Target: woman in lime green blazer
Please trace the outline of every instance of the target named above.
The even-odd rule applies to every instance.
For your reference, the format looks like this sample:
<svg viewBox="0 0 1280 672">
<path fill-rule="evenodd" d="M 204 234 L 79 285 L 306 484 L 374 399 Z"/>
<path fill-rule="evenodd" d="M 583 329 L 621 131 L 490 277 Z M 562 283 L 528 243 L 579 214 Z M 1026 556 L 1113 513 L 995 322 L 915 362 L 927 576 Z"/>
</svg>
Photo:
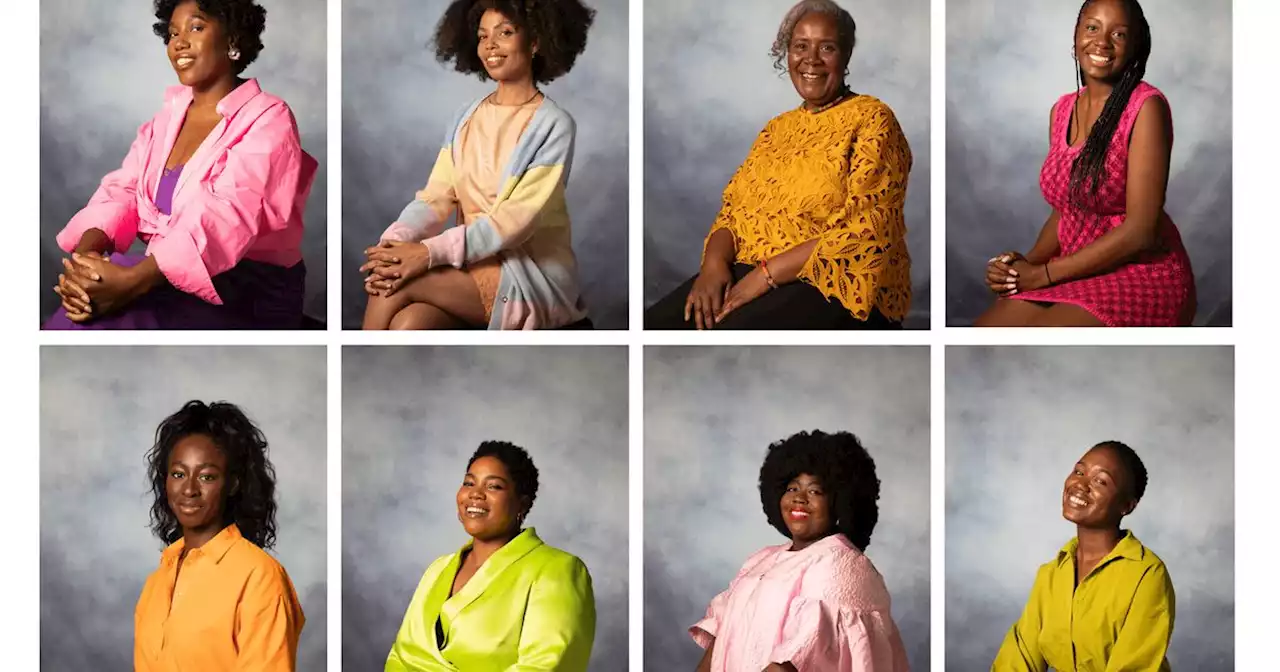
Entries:
<svg viewBox="0 0 1280 672">
<path fill-rule="evenodd" d="M 506 442 L 484 442 L 472 457 L 456 499 L 459 520 L 472 539 L 457 552 L 438 558 L 427 569 L 414 594 L 385 665 L 385 672 L 520 672 L 531 671 L 586 672 L 594 638 L 596 615 L 591 578 L 581 559 L 545 544 L 532 528 L 521 528 L 536 496 L 538 471 L 525 450 Z"/>
</svg>

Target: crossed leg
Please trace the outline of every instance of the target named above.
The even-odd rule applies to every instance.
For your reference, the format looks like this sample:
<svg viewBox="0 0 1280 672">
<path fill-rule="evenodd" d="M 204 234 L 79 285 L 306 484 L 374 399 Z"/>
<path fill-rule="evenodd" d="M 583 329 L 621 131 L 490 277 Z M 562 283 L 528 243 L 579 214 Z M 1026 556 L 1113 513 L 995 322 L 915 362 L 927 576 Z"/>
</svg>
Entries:
<svg viewBox="0 0 1280 672">
<path fill-rule="evenodd" d="M 437 268 L 408 283 L 392 296 L 369 296 L 362 329 L 371 330 L 383 330 L 454 329 L 483 326 L 487 323 L 484 306 L 474 280 L 465 272 L 452 268 Z"/>
<path fill-rule="evenodd" d="M 1032 301 L 1000 298 L 974 322 L 975 327 L 1025 327 L 1038 326 L 1061 327 L 1098 327 L 1105 326 L 1099 319 L 1081 307 L 1068 303 L 1040 304 Z"/>
</svg>

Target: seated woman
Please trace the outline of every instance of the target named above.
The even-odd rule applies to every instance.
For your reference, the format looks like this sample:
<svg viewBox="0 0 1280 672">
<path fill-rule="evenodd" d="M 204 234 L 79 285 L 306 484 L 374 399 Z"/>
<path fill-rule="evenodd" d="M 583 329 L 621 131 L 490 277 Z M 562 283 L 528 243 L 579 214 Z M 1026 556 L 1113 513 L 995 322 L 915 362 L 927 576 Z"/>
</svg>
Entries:
<svg viewBox="0 0 1280 672">
<path fill-rule="evenodd" d="M 175 670 L 254 670 L 290 672 L 296 669 L 297 646 L 305 619 L 291 580 L 277 560 L 262 550 L 273 547 L 276 536 L 275 474 L 267 454 L 267 439 L 234 404 L 192 401 L 160 424 L 148 460 L 152 492 L 151 529 L 168 547 L 163 551 L 158 569 L 148 577 L 136 607 L 134 659 L 136 672 L 169 672 Z"/>
<path fill-rule="evenodd" d="M 804 0 L 793 7 L 783 20 L 772 50 L 776 69 L 787 71 L 803 105 L 769 121 L 724 192 L 722 208 L 705 242 L 700 272 L 646 311 L 645 329 L 724 328 L 749 329 L 866 329 L 897 328 L 905 317 L 911 299 L 910 260 L 906 244 L 903 210 L 912 158 L 908 143 L 891 109 L 877 98 L 852 92 L 844 80 L 855 43 L 856 24 L 850 14 L 830 0 Z"/>
<path fill-rule="evenodd" d="M 787 544 L 767 547 L 751 556 L 726 590 L 712 600 L 703 619 L 690 628 L 690 634 L 706 651 L 698 667 L 698 672 L 790 672 L 816 670 L 827 672 L 904 672 L 909 669 L 906 652 L 890 612 L 890 597 L 882 577 L 864 553 L 878 518 L 879 483 L 872 458 L 852 433 L 802 432 L 771 445 L 760 472 L 760 497 L 768 522 L 791 541 Z"/>
<path fill-rule="evenodd" d="M 1165 564 L 1130 532 L 1120 528 L 1123 517 L 1133 512 L 1146 489 L 1148 471 L 1130 446 L 1110 440 L 1090 449 L 1072 469 L 1065 482 L 1062 497 L 1063 517 L 1077 526 L 1077 535 L 1050 561 L 1040 567 L 1023 614 L 1008 633 L 992 666 L 993 672 L 1043 672 L 1050 668 L 1057 670 L 1170 670 L 1165 654 L 1173 631 L 1175 595 Z"/>
<path fill-rule="evenodd" d="M 454 0 L 435 30 L 436 56 L 442 62 L 452 61 L 457 71 L 497 82 L 496 90 L 463 108 L 452 121 L 427 183 L 373 247 L 366 249 L 365 289 L 369 296 L 363 324 L 364 329 L 421 329 L 480 328 L 499 329 L 590 328 L 580 292 L 565 192 L 572 162 L 576 129 L 572 117 L 536 88 L 568 73 L 585 47 L 594 12 L 575 0 L 524 2 L 513 0 Z M 456 209 L 460 223 L 448 229 Z"/>
<path fill-rule="evenodd" d="M 1032 249 L 1024 255 L 1010 250 L 990 258 L 986 271 L 987 286 L 997 297 L 995 304 L 979 317 L 974 326 L 1189 326 L 1196 310 L 1194 277 L 1179 232 L 1164 208 L 1173 136 L 1170 108 L 1162 92 L 1143 81 L 1151 49 L 1150 27 L 1137 0 L 1085 0 L 1077 17 L 1073 50 L 1078 78 L 1077 91 L 1061 96 L 1050 112 L 1049 150 L 1040 175 L 1041 191 L 1052 210 Z"/>
<path fill-rule="evenodd" d="M 305 270 L 301 254 L 304 206 L 316 171 L 316 162 L 302 150 L 293 114 L 284 101 L 261 90 L 256 80 L 238 77 L 261 51 L 266 10 L 249 0 L 156 0 L 154 30 L 163 40 L 181 86 L 167 89 L 163 109 L 140 128 L 121 168 L 107 175 L 89 202 L 56 237 L 60 247 L 70 254 L 56 288 L 62 307 L 43 325 L 47 329 L 301 329 Z M 146 256 L 126 254 L 135 237 L 147 242 Z"/>
<path fill-rule="evenodd" d="M 413 596 L 385 665 L 386 672 L 484 672 L 520 669 L 586 672 L 592 649 L 596 620 L 592 580 L 584 564 L 576 557 L 542 542 L 533 528 L 521 528 L 538 492 L 538 471 L 524 449 L 506 442 L 484 441 L 472 457 L 456 497 L 457 515 L 471 540 L 458 551 L 438 558 L 428 567 Z"/>
</svg>

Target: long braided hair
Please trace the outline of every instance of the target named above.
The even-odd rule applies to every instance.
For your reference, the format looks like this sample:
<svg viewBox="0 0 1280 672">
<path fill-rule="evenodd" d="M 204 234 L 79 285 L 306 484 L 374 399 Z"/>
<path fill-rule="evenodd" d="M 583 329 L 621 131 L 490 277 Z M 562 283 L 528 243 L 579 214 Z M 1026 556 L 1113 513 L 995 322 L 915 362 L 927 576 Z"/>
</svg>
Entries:
<svg viewBox="0 0 1280 672">
<path fill-rule="evenodd" d="M 1150 28 L 1138 0 L 1120 0 L 1129 18 L 1130 59 L 1115 85 L 1102 111 L 1091 130 L 1082 150 L 1073 161 L 1070 174 L 1069 193 L 1073 204 L 1083 207 L 1087 201 L 1086 190 L 1090 199 L 1095 198 L 1106 177 L 1106 156 L 1120 119 L 1134 90 L 1144 77 L 1152 46 Z M 1084 85 L 1083 69 L 1077 61 L 1074 68 L 1079 91 Z M 1096 0 L 1084 0 L 1077 16 L 1076 30 L 1078 31 L 1085 9 Z M 1078 105 L 1072 105 L 1072 128 L 1079 128 Z M 1073 36 L 1073 61 L 1075 52 L 1075 45 Z"/>
</svg>

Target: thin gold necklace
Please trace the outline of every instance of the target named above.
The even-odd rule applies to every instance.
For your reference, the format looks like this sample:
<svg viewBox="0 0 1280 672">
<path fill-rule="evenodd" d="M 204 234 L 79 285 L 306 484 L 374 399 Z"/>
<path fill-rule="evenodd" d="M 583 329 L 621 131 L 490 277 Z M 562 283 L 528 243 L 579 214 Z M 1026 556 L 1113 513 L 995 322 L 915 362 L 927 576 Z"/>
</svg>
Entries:
<svg viewBox="0 0 1280 672">
<path fill-rule="evenodd" d="M 521 107 L 528 104 L 537 98 L 541 93 L 541 91 L 535 88 L 535 93 L 529 99 L 518 105 L 513 106 L 515 107 Z M 485 99 L 492 104 L 498 106 L 507 106 L 496 103 L 495 98 L 497 91 L 495 91 Z"/>
</svg>

